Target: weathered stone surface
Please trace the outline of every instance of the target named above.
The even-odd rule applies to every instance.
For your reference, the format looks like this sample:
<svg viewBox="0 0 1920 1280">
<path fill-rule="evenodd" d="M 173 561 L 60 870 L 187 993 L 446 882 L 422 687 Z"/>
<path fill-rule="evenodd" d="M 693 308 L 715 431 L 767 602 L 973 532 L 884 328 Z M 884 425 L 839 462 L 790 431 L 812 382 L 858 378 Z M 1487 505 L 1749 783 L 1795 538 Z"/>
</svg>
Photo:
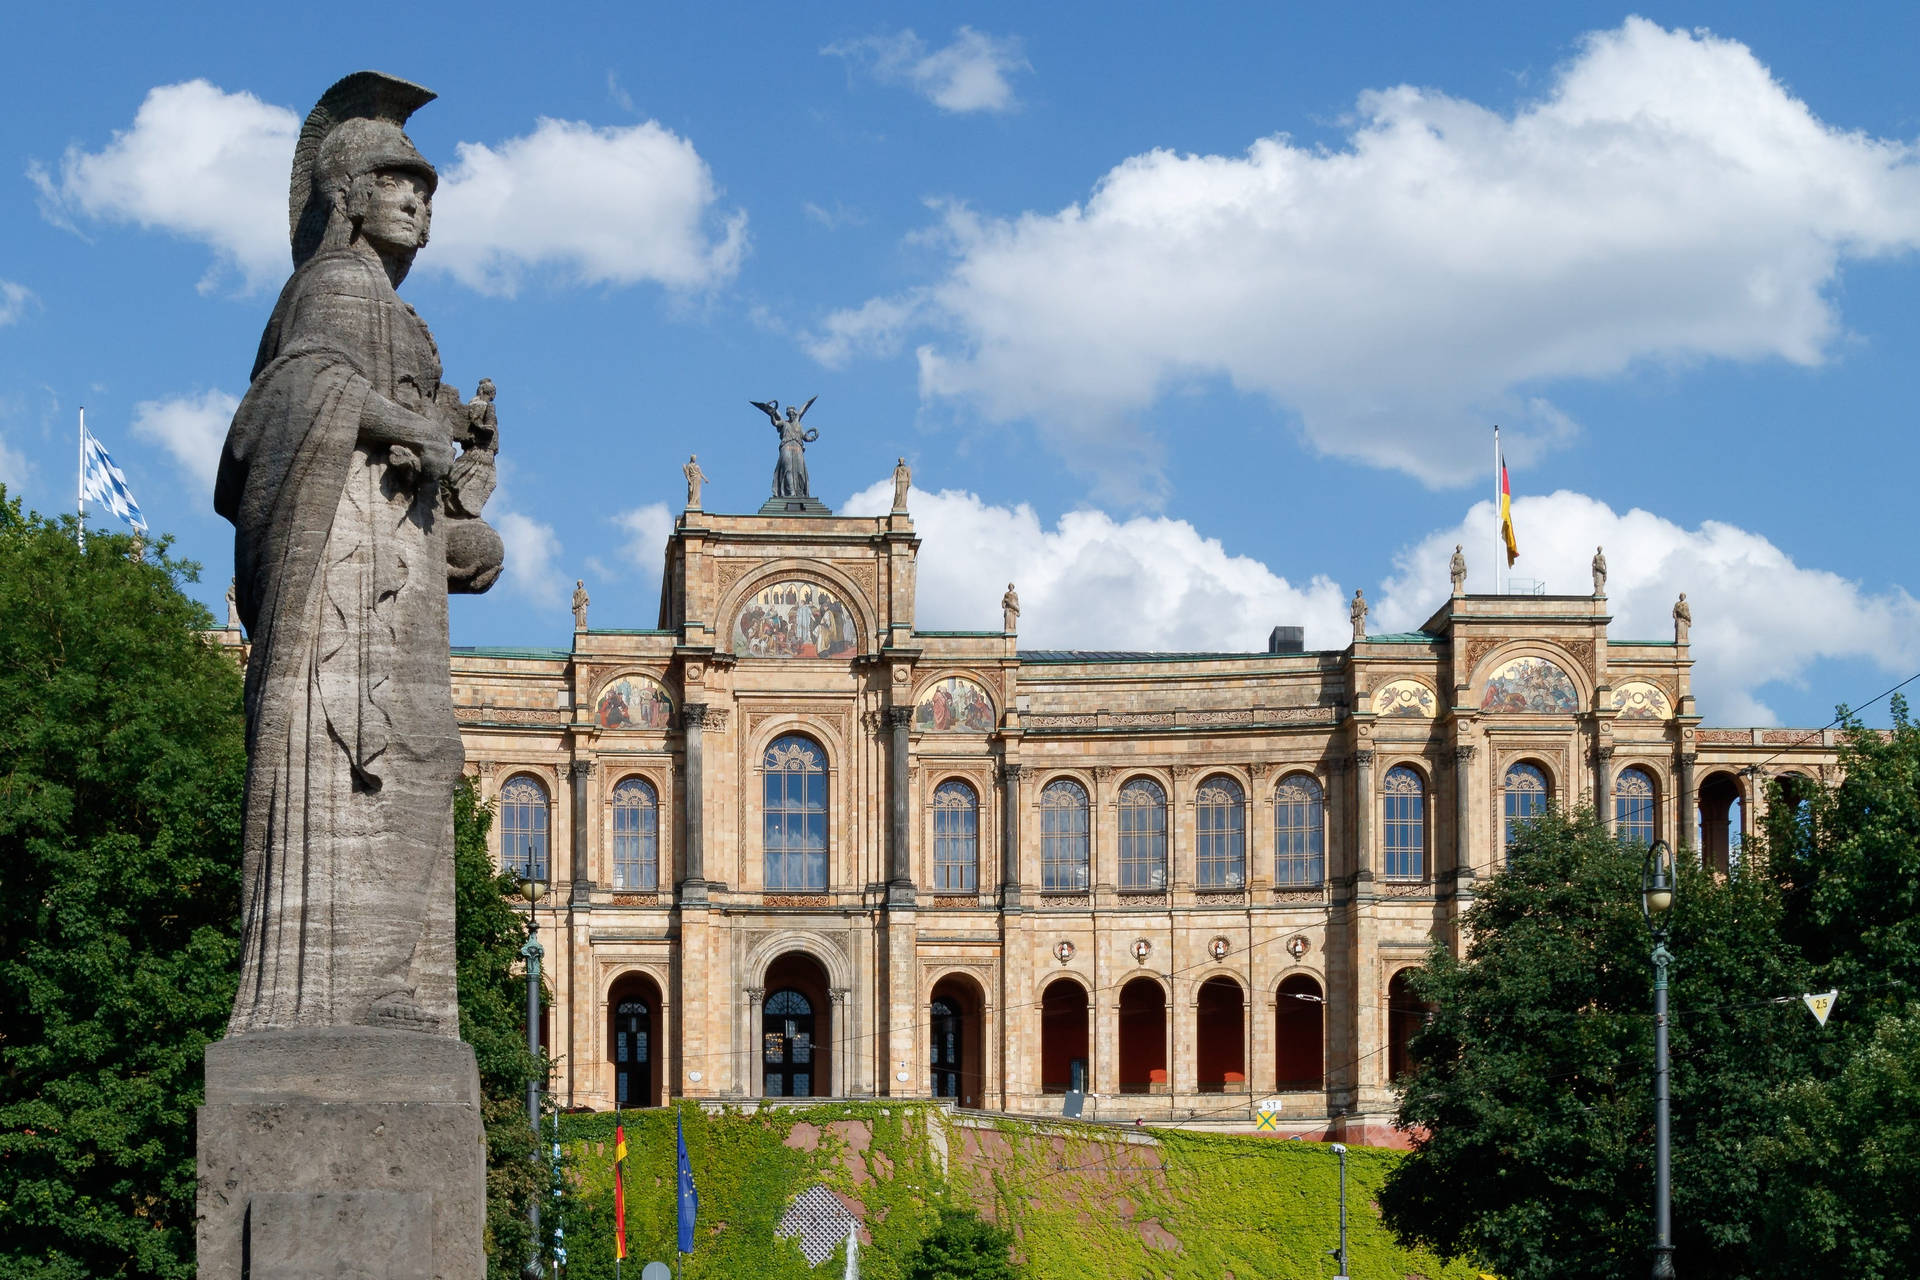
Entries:
<svg viewBox="0 0 1920 1280">
<path fill-rule="evenodd" d="M 251 645 L 246 688 L 249 757 L 244 827 L 242 975 L 227 1038 L 207 1051 L 208 1100 L 198 1113 L 199 1259 L 202 1276 L 483 1276 L 484 1154 L 473 1054 L 457 1038 L 451 798 L 464 759 L 449 684 L 447 593 L 486 591 L 502 569 L 502 540 L 477 514 L 494 487 L 498 424 L 490 381 L 470 404 L 442 380 L 438 349 L 422 320 L 395 292 L 427 238 L 436 175 L 401 128 L 431 92 L 377 72 L 359 72 L 332 86 L 310 114 L 295 149 L 289 205 L 294 271 L 274 308 L 220 462 L 214 507 L 235 525 L 236 605 Z"/>
</svg>

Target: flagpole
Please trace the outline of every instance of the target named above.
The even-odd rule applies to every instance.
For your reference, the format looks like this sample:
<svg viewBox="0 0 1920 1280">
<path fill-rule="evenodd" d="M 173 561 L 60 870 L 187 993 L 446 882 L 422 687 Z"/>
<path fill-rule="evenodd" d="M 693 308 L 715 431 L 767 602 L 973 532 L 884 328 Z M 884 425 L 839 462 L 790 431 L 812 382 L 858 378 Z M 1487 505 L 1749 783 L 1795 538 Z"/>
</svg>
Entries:
<svg viewBox="0 0 1920 1280">
<path fill-rule="evenodd" d="M 1502 545 L 1502 508 L 1501 461 L 1498 424 L 1493 427 L 1493 537 L 1495 552 L 1492 563 L 1493 573 L 1493 594 L 1500 594 L 1499 580 Z"/>
<path fill-rule="evenodd" d="M 85 439 L 84 405 L 79 410 L 79 427 L 77 441 L 76 495 L 78 514 L 77 532 L 79 549 L 84 552 L 85 546 L 84 523 Z"/>
</svg>

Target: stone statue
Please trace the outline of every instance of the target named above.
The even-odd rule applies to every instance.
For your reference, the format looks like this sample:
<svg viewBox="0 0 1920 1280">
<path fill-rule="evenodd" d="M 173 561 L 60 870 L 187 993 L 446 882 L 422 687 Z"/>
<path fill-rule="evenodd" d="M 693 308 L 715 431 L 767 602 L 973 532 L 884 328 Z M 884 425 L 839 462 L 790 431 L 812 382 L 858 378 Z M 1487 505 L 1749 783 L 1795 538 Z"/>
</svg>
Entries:
<svg viewBox="0 0 1920 1280">
<path fill-rule="evenodd" d="M 495 530 L 442 498 L 456 463 L 452 443 L 476 438 L 471 413 L 442 375 L 432 335 L 396 291 L 427 238 L 436 173 L 401 130 L 406 118 L 434 95 L 406 82 L 368 71 L 342 80 L 314 107 L 295 148 L 290 214 L 294 271 L 274 307 L 218 467 L 214 508 L 235 524 L 238 612 L 255 645 L 245 684 L 249 755 L 244 824 L 242 973 L 229 1033 L 308 1026 L 390 1026 L 458 1036 L 454 981 L 451 798 L 464 758 L 449 691 L 447 592 L 484 592 L 501 571 L 505 551 Z"/>
<path fill-rule="evenodd" d="M 1605 596 L 1605 589 L 1608 573 L 1608 566 L 1602 547 L 1597 546 L 1591 565 L 1593 580 L 1593 596 L 1600 597 Z"/>
<path fill-rule="evenodd" d="M 576 630 L 586 630 L 588 625 L 588 610 L 590 599 L 582 580 L 577 580 L 571 603 Z"/>
<path fill-rule="evenodd" d="M 893 496 L 892 511 L 896 513 L 906 512 L 908 503 L 908 497 L 911 481 L 911 471 L 902 456 L 898 461 L 893 473 Z"/>
<path fill-rule="evenodd" d="M 1454 596 L 1461 596 L 1465 594 L 1464 590 L 1467 573 L 1467 565 L 1461 544 L 1456 544 L 1450 563 L 1451 590 Z"/>
<path fill-rule="evenodd" d="M 689 461 L 682 467 L 687 486 L 686 505 L 687 510 L 701 510 L 701 486 L 708 478 L 697 463 L 697 455 L 690 454 Z"/>
<path fill-rule="evenodd" d="M 1686 594 L 1681 592 L 1672 612 L 1676 644 L 1684 644 L 1689 642 L 1689 630 L 1693 620 L 1691 609 L 1687 602 Z"/>
<path fill-rule="evenodd" d="M 1017 632 L 1017 621 L 1020 611 L 1020 605 L 1014 583 L 1009 583 L 1001 601 L 1003 612 L 1003 632 L 1011 634 Z"/>
<path fill-rule="evenodd" d="M 227 619 L 226 626 L 228 630 L 238 631 L 242 629 L 237 600 L 237 579 L 232 579 L 226 591 L 225 598 L 227 610 Z"/>
<path fill-rule="evenodd" d="M 804 446 L 818 439 L 818 430 L 802 428 L 802 418 L 818 397 L 814 396 L 797 408 L 790 404 L 786 407 L 783 419 L 778 400 L 749 403 L 767 415 L 780 437 L 779 455 L 773 478 L 773 497 L 804 498 L 810 496 Z"/>
<path fill-rule="evenodd" d="M 1366 619 L 1368 612 L 1368 606 L 1362 590 L 1356 589 L 1350 611 L 1350 618 L 1353 630 L 1353 638 L 1356 643 L 1366 640 Z"/>
<path fill-rule="evenodd" d="M 235 525 L 235 605 L 254 646 L 245 679 L 247 770 L 244 806 L 239 986 L 226 1036 L 205 1051 L 206 1101 L 197 1114 L 197 1273 L 201 1280 L 239 1280 L 250 1249 L 254 1274 L 484 1276 L 485 1152 L 473 1051 L 457 1038 L 452 800 L 464 757 L 450 690 L 448 592 L 485 592 L 503 569 L 504 545 L 476 511 L 491 490 L 497 431 L 489 388 L 471 405 L 443 380 L 438 350 L 426 326 L 396 292 L 427 239 L 437 175 L 402 129 L 432 92 L 378 72 L 358 72 L 330 87 L 306 119 L 294 147 L 289 209 L 293 270 L 272 311 L 219 462 L 213 507 Z M 288 1160 L 286 1133 L 302 1134 L 300 1159 Z M 337 1228 L 348 1195 L 355 1230 Z"/>
</svg>

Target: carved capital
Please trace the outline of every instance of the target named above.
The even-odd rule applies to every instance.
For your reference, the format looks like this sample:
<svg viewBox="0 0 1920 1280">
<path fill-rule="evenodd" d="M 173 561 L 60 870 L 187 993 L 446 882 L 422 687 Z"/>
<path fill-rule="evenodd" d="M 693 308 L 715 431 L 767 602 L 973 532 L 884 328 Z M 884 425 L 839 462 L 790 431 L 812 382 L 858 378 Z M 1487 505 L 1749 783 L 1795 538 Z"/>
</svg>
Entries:
<svg viewBox="0 0 1920 1280">
<path fill-rule="evenodd" d="M 1097 780 L 1104 782 L 1110 779 L 1116 771 L 1116 767 L 1108 765 L 1095 765 L 1092 771 Z"/>
<path fill-rule="evenodd" d="M 709 717 L 709 704 L 688 702 L 682 707 L 681 720 L 683 729 L 698 730 L 705 726 Z"/>
<path fill-rule="evenodd" d="M 1477 746 L 1470 744 L 1455 745 L 1454 752 L 1454 759 L 1457 766 L 1464 767 L 1470 763 L 1476 754 Z"/>
<path fill-rule="evenodd" d="M 850 993 L 850 988 L 830 988 L 829 993 L 831 1002 L 836 1006 L 844 1005 Z"/>
<path fill-rule="evenodd" d="M 1027 767 L 1020 763 L 1002 762 L 998 768 L 998 779 L 1005 783 L 1017 784 L 1027 771 Z"/>
<path fill-rule="evenodd" d="M 1371 749 L 1355 750 L 1352 754 L 1352 761 L 1355 767 L 1368 767 L 1373 763 L 1374 753 Z"/>
<path fill-rule="evenodd" d="M 754 986 L 744 988 L 743 992 L 751 1004 L 756 1006 L 760 1004 L 764 997 L 764 988 Z"/>
<path fill-rule="evenodd" d="M 1614 745 L 1610 742 L 1602 742 L 1594 748 L 1594 760 L 1600 764 L 1612 759 L 1614 752 Z"/>
<path fill-rule="evenodd" d="M 1266 777 L 1271 767 L 1267 762 L 1256 761 L 1245 766 L 1249 776 L 1253 781 L 1258 782 Z"/>
<path fill-rule="evenodd" d="M 910 706 L 901 705 L 899 706 L 888 706 L 882 710 L 883 721 L 889 730 L 898 730 L 910 727 L 915 709 Z"/>
<path fill-rule="evenodd" d="M 1681 768 L 1686 770 L 1690 770 L 1694 768 L 1697 762 L 1697 752 L 1683 752 L 1678 757 Z"/>
<path fill-rule="evenodd" d="M 496 770 L 496 762 L 491 760 L 484 760 L 477 762 L 474 767 L 480 777 L 492 777 Z"/>
<path fill-rule="evenodd" d="M 1171 767 L 1171 774 L 1177 779 L 1186 779 L 1194 773 L 1196 767 L 1189 764 L 1177 764 Z"/>
<path fill-rule="evenodd" d="M 569 775 L 576 784 L 582 782 L 590 776 L 595 767 L 594 761 L 586 760 L 573 760 L 569 766 Z"/>
</svg>

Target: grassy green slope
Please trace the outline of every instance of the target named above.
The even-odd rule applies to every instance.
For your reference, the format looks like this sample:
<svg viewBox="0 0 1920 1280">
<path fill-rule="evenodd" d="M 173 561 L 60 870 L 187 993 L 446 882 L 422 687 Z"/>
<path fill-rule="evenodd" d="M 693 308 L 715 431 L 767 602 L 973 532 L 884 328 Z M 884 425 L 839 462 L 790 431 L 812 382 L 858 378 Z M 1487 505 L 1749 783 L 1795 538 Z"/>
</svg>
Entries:
<svg viewBox="0 0 1920 1280">
<path fill-rule="evenodd" d="M 773 1230 L 791 1197 L 819 1180 L 856 1203 L 873 1242 L 860 1254 L 863 1278 L 892 1280 L 943 1203 L 966 1203 L 1015 1230 L 1030 1280 L 1136 1277 L 1199 1280 L 1331 1277 L 1337 1232 L 1338 1163 L 1326 1145 L 1162 1131 L 1143 1135 L 1096 1126 L 1024 1123 L 908 1104 L 855 1103 L 747 1114 L 707 1114 L 688 1104 L 681 1111 L 702 1208 L 695 1251 L 685 1262 L 687 1280 L 741 1276 L 770 1280 L 840 1274 L 837 1258 L 812 1272 L 794 1244 L 774 1239 Z M 612 1115 L 563 1116 L 562 1135 L 574 1194 L 565 1220 L 571 1278 L 612 1277 Z M 647 1260 L 671 1261 L 675 1236 L 673 1110 L 626 1113 L 629 1275 Z M 1351 1271 L 1354 1280 L 1473 1280 L 1475 1269 L 1398 1248 L 1380 1224 L 1373 1197 L 1398 1153 L 1352 1147 L 1348 1189 Z"/>
</svg>

